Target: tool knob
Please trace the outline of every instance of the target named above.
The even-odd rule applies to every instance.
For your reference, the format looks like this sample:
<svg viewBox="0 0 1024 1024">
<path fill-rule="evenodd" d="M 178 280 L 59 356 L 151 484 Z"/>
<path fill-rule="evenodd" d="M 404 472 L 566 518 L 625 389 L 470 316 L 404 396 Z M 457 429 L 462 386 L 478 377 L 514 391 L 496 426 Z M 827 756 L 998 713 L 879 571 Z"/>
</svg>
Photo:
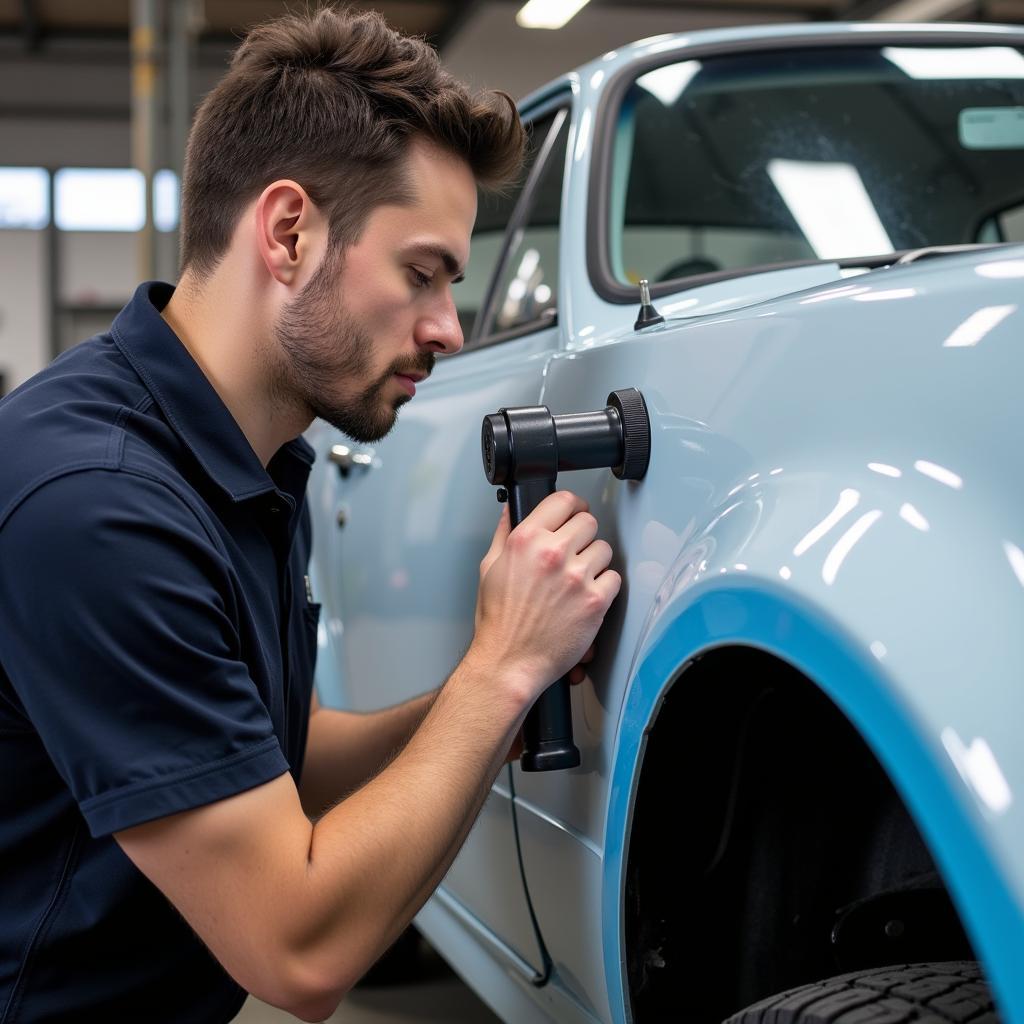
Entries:
<svg viewBox="0 0 1024 1024">
<path fill-rule="evenodd" d="M 612 468 L 612 472 L 618 479 L 635 480 L 643 479 L 650 461 L 651 440 L 650 421 L 645 401 L 640 391 L 634 387 L 610 392 L 606 404 L 616 410 L 620 418 L 623 444 L 623 460 L 621 464 Z"/>
</svg>

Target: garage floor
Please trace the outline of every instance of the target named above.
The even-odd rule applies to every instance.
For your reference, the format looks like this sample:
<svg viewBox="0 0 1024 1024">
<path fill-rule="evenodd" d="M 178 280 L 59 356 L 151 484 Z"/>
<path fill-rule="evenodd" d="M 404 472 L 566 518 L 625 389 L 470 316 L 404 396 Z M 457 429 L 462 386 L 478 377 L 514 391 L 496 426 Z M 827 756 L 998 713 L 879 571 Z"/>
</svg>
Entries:
<svg viewBox="0 0 1024 1024">
<path fill-rule="evenodd" d="M 401 984 L 373 987 L 359 986 L 348 995 L 335 1014 L 327 1019 L 333 1024 L 475 1024 L 500 1024 L 499 1020 L 424 941 L 414 980 Z M 250 997 L 235 1020 L 234 1024 L 294 1024 L 297 1018 Z"/>
</svg>

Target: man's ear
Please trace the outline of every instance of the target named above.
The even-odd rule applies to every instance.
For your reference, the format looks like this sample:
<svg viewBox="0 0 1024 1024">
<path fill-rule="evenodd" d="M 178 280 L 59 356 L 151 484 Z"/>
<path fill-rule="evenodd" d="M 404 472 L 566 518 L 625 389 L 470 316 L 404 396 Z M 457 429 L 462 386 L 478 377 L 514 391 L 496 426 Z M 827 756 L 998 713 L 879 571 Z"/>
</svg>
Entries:
<svg viewBox="0 0 1024 1024">
<path fill-rule="evenodd" d="M 292 180 L 279 180 L 266 187 L 256 202 L 255 211 L 257 243 L 260 256 L 270 275 L 281 284 L 292 286 L 318 264 L 326 237 L 324 218 L 303 188 Z"/>
</svg>

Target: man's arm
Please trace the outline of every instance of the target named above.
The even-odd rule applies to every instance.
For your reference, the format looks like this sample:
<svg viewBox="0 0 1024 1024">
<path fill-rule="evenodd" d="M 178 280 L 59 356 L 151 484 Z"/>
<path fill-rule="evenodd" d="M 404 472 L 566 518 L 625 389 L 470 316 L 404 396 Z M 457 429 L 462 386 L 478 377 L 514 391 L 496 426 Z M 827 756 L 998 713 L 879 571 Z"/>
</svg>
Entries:
<svg viewBox="0 0 1024 1024">
<path fill-rule="evenodd" d="M 311 818 L 316 818 L 331 806 L 369 780 L 403 749 L 437 698 L 439 690 L 433 690 L 398 705 L 368 714 L 321 708 L 314 690 L 310 716 L 309 732 L 299 793 L 304 812 Z M 585 665 L 593 659 L 595 649 L 592 645 L 568 675 L 571 684 L 578 685 L 586 678 Z M 522 739 L 519 735 L 505 757 L 506 762 L 517 759 L 522 751 Z"/>
<path fill-rule="evenodd" d="M 314 693 L 299 793 L 306 814 L 315 817 L 346 795 L 354 791 L 381 770 L 407 743 L 437 698 L 437 689 L 398 705 L 371 713 L 357 713 L 320 707 Z"/>
<path fill-rule="evenodd" d="M 306 1020 L 321 1021 L 407 924 L 443 876 L 479 810 L 527 706 L 526 688 L 509 679 L 511 693 L 499 710 L 488 691 L 494 675 L 467 659 L 446 684 L 419 731 L 386 769 L 312 825 L 304 813 L 290 774 L 233 798 L 117 833 L 116 838 L 133 862 L 164 891 L 226 969 L 249 992 Z"/>
<path fill-rule="evenodd" d="M 560 491 L 549 497 L 511 534 L 506 510 L 488 556 L 495 555 L 483 580 L 477 633 L 465 658 L 441 690 L 419 728 L 400 753 L 382 772 L 311 825 L 289 774 L 225 800 L 115 833 L 126 854 L 171 900 L 225 968 L 246 990 L 307 1020 L 321 1020 L 411 920 L 444 875 L 467 834 L 530 706 L 549 684 L 578 662 L 589 646 L 622 580 L 608 568 L 612 550 L 596 537 L 596 522 L 580 499 Z"/>
</svg>

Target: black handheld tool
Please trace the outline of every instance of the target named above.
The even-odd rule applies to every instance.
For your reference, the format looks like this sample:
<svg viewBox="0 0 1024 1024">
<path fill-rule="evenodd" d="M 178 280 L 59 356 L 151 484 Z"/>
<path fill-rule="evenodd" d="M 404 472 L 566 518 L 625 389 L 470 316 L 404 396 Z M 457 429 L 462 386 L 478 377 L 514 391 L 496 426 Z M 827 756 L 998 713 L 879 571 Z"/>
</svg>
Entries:
<svg viewBox="0 0 1024 1024">
<path fill-rule="evenodd" d="M 509 501 L 513 529 L 548 495 L 555 491 L 558 471 L 608 467 L 619 479 L 638 480 L 645 476 L 650 456 L 650 420 L 641 391 L 630 388 L 611 392 L 604 410 L 553 416 L 546 406 L 505 408 L 484 418 L 482 426 L 482 452 L 486 477 L 491 484 L 502 485 L 497 497 Z M 524 722 L 524 748 L 520 763 L 524 771 L 548 771 L 579 766 L 581 757 L 573 741 L 568 677 L 560 678 L 539 697 Z"/>
</svg>

